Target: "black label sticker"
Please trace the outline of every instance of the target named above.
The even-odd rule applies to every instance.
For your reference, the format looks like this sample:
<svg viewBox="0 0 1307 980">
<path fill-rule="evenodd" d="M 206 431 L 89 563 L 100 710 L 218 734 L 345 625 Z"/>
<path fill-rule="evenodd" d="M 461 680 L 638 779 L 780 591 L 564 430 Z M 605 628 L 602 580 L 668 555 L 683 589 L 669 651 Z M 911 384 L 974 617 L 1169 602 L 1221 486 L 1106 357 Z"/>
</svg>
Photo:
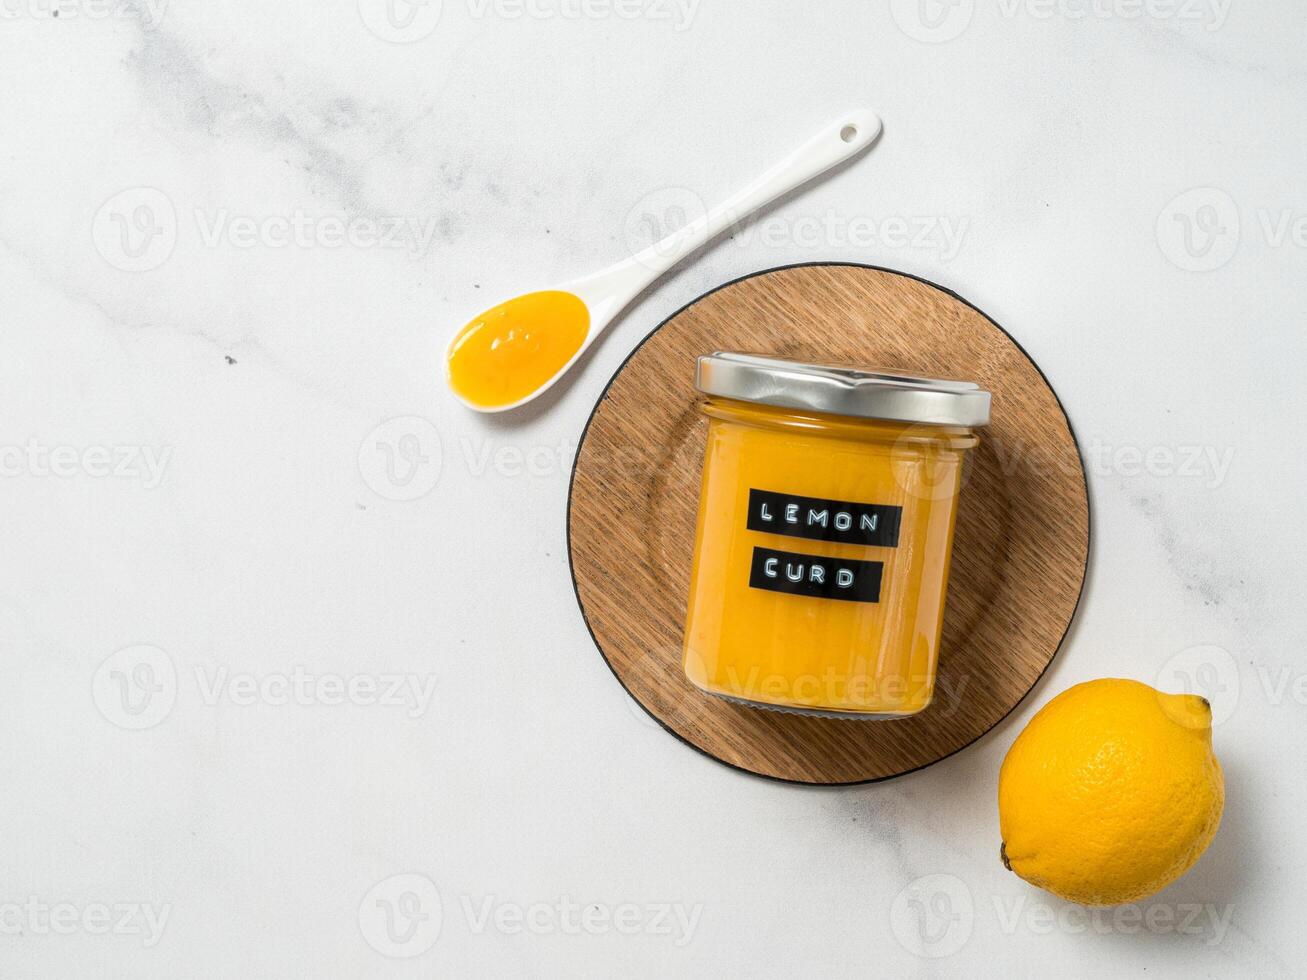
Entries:
<svg viewBox="0 0 1307 980">
<path fill-rule="evenodd" d="M 750 587 L 769 591 L 821 598 L 876 603 L 880 597 L 883 563 L 791 553 L 755 546 L 751 562 Z"/>
<path fill-rule="evenodd" d="M 809 539 L 869 546 L 897 547 L 903 508 L 897 506 L 856 503 L 750 489 L 747 526 L 751 530 Z"/>
</svg>

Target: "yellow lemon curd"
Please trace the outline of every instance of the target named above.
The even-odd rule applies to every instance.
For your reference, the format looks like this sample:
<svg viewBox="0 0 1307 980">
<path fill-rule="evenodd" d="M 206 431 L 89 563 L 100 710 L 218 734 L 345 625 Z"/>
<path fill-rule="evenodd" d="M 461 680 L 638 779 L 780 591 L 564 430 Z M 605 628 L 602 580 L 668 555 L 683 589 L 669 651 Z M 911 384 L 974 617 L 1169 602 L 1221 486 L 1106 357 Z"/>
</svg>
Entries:
<svg viewBox="0 0 1307 980">
<path fill-rule="evenodd" d="M 1141 682 L 1119 679 L 1103 679 L 1076 685 L 1044 705 L 1014 742 L 1000 769 L 998 799 L 1003 863 L 1026 881 L 1070 901 L 1093 907 L 1135 902 L 1156 893 L 1184 874 L 1206 850 L 1218 828 L 1224 804 L 1223 772 L 1213 753 L 1210 705 L 1200 696 L 1162 693 Z"/>
<path fill-rule="evenodd" d="M 902 716 L 917 713 L 931 703 L 964 454 L 979 442 L 971 428 L 861 419 L 710 397 L 703 409 L 709 420 L 683 660 L 687 679 L 706 692 L 745 702 L 811 712 L 863 716 Z M 859 527 L 868 533 L 855 544 Z"/>
<path fill-rule="evenodd" d="M 461 329 L 450 346 L 446 366 L 447 379 L 452 389 L 467 403 L 483 409 L 507 408 L 527 398 L 557 375 L 580 350 L 589 332 L 590 316 L 587 305 L 571 292 L 554 290 L 529 293 L 510 300 L 482 313 Z"/>
</svg>

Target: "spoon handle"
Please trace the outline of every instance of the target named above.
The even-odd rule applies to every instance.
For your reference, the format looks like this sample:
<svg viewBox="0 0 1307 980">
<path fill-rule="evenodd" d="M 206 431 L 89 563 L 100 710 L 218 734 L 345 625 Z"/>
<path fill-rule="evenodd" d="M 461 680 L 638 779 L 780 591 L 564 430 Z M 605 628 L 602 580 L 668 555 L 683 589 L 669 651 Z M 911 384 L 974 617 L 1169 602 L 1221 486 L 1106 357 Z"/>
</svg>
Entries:
<svg viewBox="0 0 1307 980">
<path fill-rule="evenodd" d="M 862 151 L 878 137 L 882 128 L 880 118 L 867 108 L 851 111 L 825 127 L 805 144 L 740 191 L 714 209 L 636 255 L 630 264 L 647 270 L 646 286 L 689 254 L 762 207 Z"/>
</svg>

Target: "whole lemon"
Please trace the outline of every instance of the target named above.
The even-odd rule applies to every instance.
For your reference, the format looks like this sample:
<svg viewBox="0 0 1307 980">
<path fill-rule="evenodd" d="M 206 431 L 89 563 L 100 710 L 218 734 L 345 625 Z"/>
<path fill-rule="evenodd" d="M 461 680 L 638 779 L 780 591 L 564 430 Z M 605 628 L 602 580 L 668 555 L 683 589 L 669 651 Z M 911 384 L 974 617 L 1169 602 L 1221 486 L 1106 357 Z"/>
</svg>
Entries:
<svg viewBox="0 0 1307 980">
<path fill-rule="evenodd" d="M 1026 881 L 1077 904 L 1103 906 L 1133 902 L 1158 892 L 1186 872 L 1206 850 L 1218 827 L 1224 803 L 1223 775 L 1212 749 L 1210 704 L 1199 696 L 1165 694 L 1135 680 L 1106 679 L 1077 684 L 1048 703 L 1033 718 L 1008 751 L 999 775 L 999 810 L 1003 863 Z"/>
</svg>

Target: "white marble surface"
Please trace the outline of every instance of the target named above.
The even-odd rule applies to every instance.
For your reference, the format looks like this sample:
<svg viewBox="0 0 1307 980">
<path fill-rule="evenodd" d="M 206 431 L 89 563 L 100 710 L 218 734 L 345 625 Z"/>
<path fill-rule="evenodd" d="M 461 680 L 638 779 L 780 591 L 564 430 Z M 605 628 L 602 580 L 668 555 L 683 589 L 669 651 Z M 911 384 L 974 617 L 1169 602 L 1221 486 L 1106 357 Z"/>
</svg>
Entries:
<svg viewBox="0 0 1307 980">
<path fill-rule="evenodd" d="M 380 1 L 114 0 L 5 0 L 0 25 L 0 597 L 0 974 L 9 977 L 490 976 L 1293 975 L 1305 951 L 1304 735 L 1302 439 L 1307 261 L 1305 10 L 1290 0 L 872 3 L 443 0 L 387 17 Z M 885 784 L 826 791 L 782 786 L 727 770 L 663 734 L 628 701 L 590 643 L 568 580 L 564 526 L 568 462 L 591 403 L 631 346 L 658 321 L 706 289 L 764 267 L 826 258 L 894 266 L 953 287 L 1007 326 L 1039 361 L 1065 402 L 1089 453 L 1096 534 L 1090 582 L 1067 648 L 1029 700 L 980 744 L 926 771 Z M 1230 796 L 1222 831 L 1198 868 L 1131 918 L 1086 918 L 1022 884 L 998 865 L 997 764 L 1032 711 L 1075 681 L 1114 674 L 1174 683 L 1188 673 L 1216 700 Z M 887 131 L 871 155 L 781 205 L 644 296 L 557 398 L 522 419 L 491 421 L 462 412 L 438 379 L 437 354 L 453 328 L 490 300 L 624 258 L 652 216 L 718 199 L 846 104 L 879 108 Z M 902 241 L 896 218 L 927 230 Z"/>
</svg>

